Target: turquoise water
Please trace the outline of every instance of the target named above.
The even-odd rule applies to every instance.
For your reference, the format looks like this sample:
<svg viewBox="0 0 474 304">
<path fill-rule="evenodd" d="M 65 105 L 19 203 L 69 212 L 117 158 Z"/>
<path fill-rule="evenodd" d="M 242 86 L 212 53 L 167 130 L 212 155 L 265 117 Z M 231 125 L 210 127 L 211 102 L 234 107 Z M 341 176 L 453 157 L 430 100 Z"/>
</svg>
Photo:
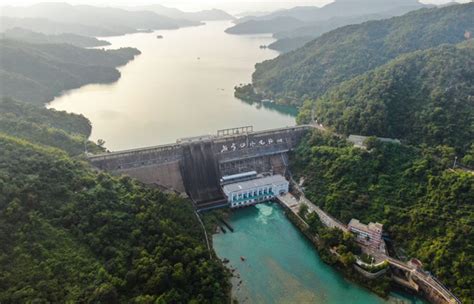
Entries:
<svg viewBox="0 0 474 304">
<path fill-rule="evenodd" d="M 362 304 L 395 303 L 425 303 L 420 300 L 395 294 L 387 301 L 366 290 L 344 279 L 342 275 L 326 264 L 320 259 L 312 245 L 292 224 L 286 217 L 281 207 L 277 204 L 267 203 L 235 211 L 231 217 L 230 222 L 234 229 L 234 233 L 218 234 L 213 236 L 214 248 L 220 258 L 226 258 L 230 260 L 229 267 L 235 268 L 240 277 L 233 279 L 233 296 L 241 303 L 325 303 L 335 304 L 358 303 Z M 245 257 L 245 261 L 241 261 L 241 256 Z"/>
</svg>

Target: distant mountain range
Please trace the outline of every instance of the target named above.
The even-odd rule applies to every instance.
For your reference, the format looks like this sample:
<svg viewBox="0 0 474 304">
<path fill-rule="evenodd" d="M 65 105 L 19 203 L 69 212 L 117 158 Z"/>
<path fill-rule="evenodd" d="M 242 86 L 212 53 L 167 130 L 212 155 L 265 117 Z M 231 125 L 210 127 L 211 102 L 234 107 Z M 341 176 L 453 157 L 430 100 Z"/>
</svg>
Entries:
<svg viewBox="0 0 474 304">
<path fill-rule="evenodd" d="M 125 8 L 129 10 L 140 11 L 150 11 L 160 15 L 175 19 L 189 20 L 198 22 L 203 21 L 226 20 L 234 20 L 235 17 L 222 10 L 216 9 L 205 10 L 194 12 L 185 12 L 175 8 L 171 8 L 157 4 L 152 5 L 129 7 Z"/>
<path fill-rule="evenodd" d="M 303 6 L 280 10 L 260 17 L 244 17 L 237 22 L 240 23 L 250 20 L 267 20 L 283 16 L 292 17 L 305 22 L 312 22 L 326 20 L 335 17 L 346 17 L 351 16 L 372 14 L 397 9 L 403 7 L 415 6 L 422 7 L 423 5 L 417 0 L 399 0 L 395 1 L 391 0 L 337 0 L 322 7 L 310 6 Z"/>
<path fill-rule="evenodd" d="M 99 26 L 86 25 L 77 23 L 61 22 L 52 21 L 44 18 L 19 18 L 0 16 L 0 32 L 4 32 L 16 28 L 20 28 L 49 35 L 65 34 L 73 34 L 85 36 L 96 36 L 100 37 L 109 36 L 115 36 L 124 34 L 124 32 L 116 30 L 112 28 L 106 28 Z M 134 31 L 133 29 L 129 29 L 130 31 Z"/>
<path fill-rule="evenodd" d="M 202 23 L 198 21 L 179 19 L 175 19 L 148 11 L 130 11 L 118 8 L 104 7 L 98 7 L 83 5 L 72 5 L 64 3 L 42 3 L 26 7 L 18 7 L 6 6 L 0 8 L 1 21 L 3 30 L 13 27 L 20 27 L 32 30 L 38 31 L 42 28 L 48 30 L 48 34 L 52 32 L 52 28 L 56 28 L 56 32 L 80 34 L 99 35 L 118 35 L 140 31 L 156 30 L 161 29 L 176 29 L 182 27 L 199 25 Z M 36 25 L 39 29 L 35 28 Z"/>
<path fill-rule="evenodd" d="M 389 1 L 388 0 L 338 0 L 320 8 L 316 7 L 297 7 L 290 9 L 281 10 L 263 16 L 255 17 L 252 16 L 244 17 L 235 21 L 235 25 L 225 31 L 232 34 L 238 34 L 273 33 L 275 37 L 279 39 L 276 43 L 270 45 L 270 48 L 283 52 L 287 52 L 302 46 L 306 43 L 324 33 L 342 26 L 364 22 L 370 20 L 381 19 L 401 15 L 407 12 L 427 6 L 415 0 Z"/>
</svg>

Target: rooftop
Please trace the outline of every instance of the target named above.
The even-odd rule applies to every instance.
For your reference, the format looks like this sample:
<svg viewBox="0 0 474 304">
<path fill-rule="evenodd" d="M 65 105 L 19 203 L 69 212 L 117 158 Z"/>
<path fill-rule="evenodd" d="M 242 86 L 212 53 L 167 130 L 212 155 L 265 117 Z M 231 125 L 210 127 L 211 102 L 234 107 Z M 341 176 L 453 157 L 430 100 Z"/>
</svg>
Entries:
<svg viewBox="0 0 474 304">
<path fill-rule="evenodd" d="M 282 176 L 280 175 L 273 175 L 267 177 L 259 178 L 241 182 L 229 184 L 224 186 L 223 189 L 225 193 L 233 192 L 242 190 L 243 189 L 248 189 L 255 188 L 268 185 L 271 184 L 280 184 L 288 181 Z"/>
<path fill-rule="evenodd" d="M 359 221 L 360 220 L 355 219 L 351 219 L 351 220 L 348 225 L 349 227 L 353 227 L 360 230 L 365 231 L 378 231 L 382 232 L 383 226 L 382 224 L 378 223 L 373 223 L 371 222 L 367 225 L 364 224 Z"/>
<path fill-rule="evenodd" d="M 246 172 L 232 175 L 223 176 L 222 179 L 222 180 L 227 181 L 229 180 L 241 178 L 251 176 L 256 176 L 257 174 L 257 172 L 255 171 L 248 171 L 250 172 Z"/>
</svg>

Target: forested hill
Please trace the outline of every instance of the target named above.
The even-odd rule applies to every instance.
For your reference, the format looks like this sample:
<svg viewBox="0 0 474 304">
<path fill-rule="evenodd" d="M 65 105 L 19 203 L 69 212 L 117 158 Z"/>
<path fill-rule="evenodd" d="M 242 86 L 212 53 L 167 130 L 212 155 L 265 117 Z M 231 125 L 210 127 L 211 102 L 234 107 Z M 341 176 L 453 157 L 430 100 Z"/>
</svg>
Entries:
<svg viewBox="0 0 474 304">
<path fill-rule="evenodd" d="M 0 132 L 12 136 L 30 141 L 30 142 L 59 148 L 74 156 L 83 154 L 87 143 L 87 151 L 90 153 L 104 152 L 104 149 L 89 141 L 88 140 L 92 129 L 90 121 L 82 115 L 72 114 L 45 108 L 41 105 L 38 105 L 16 101 L 9 98 L 0 98 Z"/>
<path fill-rule="evenodd" d="M 445 284 L 465 303 L 472 303 L 474 280 L 474 253 L 472 241 L 474 237 L 474 174 L 450 168 L 455 155 L 451 149 L 444 147 L 419 151 L 410 146 L 393 144 L 383 144 L 375 140 L 370 140 L 369 151 L 349 146 L 345 141 L 337 137 L 325 135 L 316 131 L 303 140 L 290 159 L 294 178 L 304 177 L 305 192 L 309 199 L 334 216 L 346 223 L 354 217 L 365 223 L 376 222 L 384 223 L 384 230 L 397 248 L 408 258 L 416 257 L 424 263 L 423 268 L 431 272 Z M 474 155 L 474 145 L 471 154 L 471 160 Z"/>
<path fill-rule="evenodd" d="M 89 83 L 109 83 L 117 80 L 121 76 L 116 67 L 123 65 L 141 53 L 135 48 L 123 48 L 116 50 L 85 49 L 65 44 L 32 44 L 20 41 L 7 39 L 0 39 L 0 48 L 1 57 L 0 66 L 0 73 L 1 95 L 28 102 L 41 103 L 46 103 L 65 90 L 76 88 Z"/>
<path fill-rule="evenodd" d="M 328 88 L 382 65 L 401 54 L 434 47 L 444 43 L 458 43 L 463 41 L 468 34 L 472 35 L 474 31 L 474 3 L 467 3 L 439 8 L 423 9 L 409 13 L 405 15 L 385 20 L 367 22 L 362 24 L 343 27 L 325 34 L 301 48 L 268 61 L 256 65 L 256 70 L 253 76 L 253 83 L 258 92 L 262 92 L 268 97 L 276 99 L 281 103 L 301 104 L 304 99 L 318 97 L 325 93 Z"/>
<path fill-rule="evenodd" d="M 86 164 L 68 157 L 65 153 L 53 148 L 41 147 L 0 133 L 0 303 L 227 303 L 229 286 L 226 273 L 219 261 L 210 259 L 203 237 L 203 233 L 190 202 L 173 195 L 166 195 L 155 189 L 145 187 L 127 177 L 117 178 L 89 169 Z"/>
<path fill-rule="evenodd" d="M 273 19 L 257 21 L 255 20 L 250 20 L 246 22 L 237 24 L 236 25 L 225 30 L 226 33 L 233 34 L 247 34 L 266 33 L 270 33 L 274 31 L 279 31 L 296 29 L 301 27 L 305 24 L 304 22 L 292 17 L 281 16 Z"/>
<path fill-rule="evenodd" d="M 6 32 L 0 34 L 0 38 L 6 39 L 10 39 L 19 40 L 30 43 L 50 44 L 55 43 L 61 44 L 64 43 L 71 44 L 80 47 L 93 47 L 110 45 L 110 43 L 106 41 L 91 37 L 68 33 L 65 33 L 53 35 L 48 35 L 31 31 L 27 29 L 19 28 L 15 28 L 4 31 Z"/>
<path fill-rule="evenodd" d="M 299 122 L 309 122 L 313 108 L 319 122 L 332 127 L 338 132 L 344 134 L 357 134 L 396 138 L 404 140 L 410 144 L 418 145 L 423 143 L 431 146 L 446 145 L 456 148 L 458 153 L 464 154 L 474 140 L 474 41 L 467 41 L 458 45 L 444 45 L 424 51 L 419 51 L 402 56 L 374 70 L 357 77 L 331 89 L 324 95 L 315 101 L 308 101 L 301 110 L 298 118 Z"/>
</svg>

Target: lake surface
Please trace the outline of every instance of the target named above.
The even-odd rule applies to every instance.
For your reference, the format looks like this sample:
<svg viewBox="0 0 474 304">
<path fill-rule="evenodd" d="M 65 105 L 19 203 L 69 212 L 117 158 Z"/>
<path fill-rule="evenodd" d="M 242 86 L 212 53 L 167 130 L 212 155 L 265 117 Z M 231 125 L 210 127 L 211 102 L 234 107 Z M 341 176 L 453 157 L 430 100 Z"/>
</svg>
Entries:
<svg viewBox="0 0 474 304">
<path fill-rule="evenodd" d="M 178 138 L 208 134 L 213 134 L 220 129 L 251 125 L 257 130 L 295 125 L 294 110 L 283 108 L 274 109 L 255 105 L 250 105 L 235 98 L 233 89 L 237 84 L 250 82 L 255 63 L 276 57 L 278 53 L 268 49 L 260 49 L 259 45 L 267 45 L 275 40 L 268 35 L 240 36 L 226 34 L 224 30 L 232 24 L 225 21 L 216 21 L 202 26 L 135 34 L 104 38 L 113 44 L 108 48 L 137 47 L 143 53 L 132 61 L 119 69 L 122 76 L 116 83 L 105 85 L 89 85 L 67 92 L 50 103 L 49 107 L 70 112 L 83 114 L 91 120 L 93 127 L 92 140 L 104 139 L 109 150 L 116 150 L 155 145 L 175 142 Z M 164 39 L 157 39 L 156 35 L 163 35 Z"/>
<path fill-rule="evenodd" d="M 426 303 L 414 297 L 393 293 L 389 300 L 385 300 L 363 288 L 344 279 L 342 275 L 322 261 L 312 245 L 292 224 L 286 217 L 283 210 L 278 204 L 267 203 L 236 210 L 231 217 L 230 222 L 234 229 L 234 233 L 218 234 L 213 236 L 214 247 L 220 259 L 226 258 L 230 260 L 229 266 L 236 268 L 241 278 L 234 280 L 233 296 L 241 303 L 304 303 L 327 304 L 371 304 L 394 303 Z M 240 256 L 245 256 L 246 261 L 241 261 Z M 242 284 L 236 284 L 241 280 Z"/>
</svg>

